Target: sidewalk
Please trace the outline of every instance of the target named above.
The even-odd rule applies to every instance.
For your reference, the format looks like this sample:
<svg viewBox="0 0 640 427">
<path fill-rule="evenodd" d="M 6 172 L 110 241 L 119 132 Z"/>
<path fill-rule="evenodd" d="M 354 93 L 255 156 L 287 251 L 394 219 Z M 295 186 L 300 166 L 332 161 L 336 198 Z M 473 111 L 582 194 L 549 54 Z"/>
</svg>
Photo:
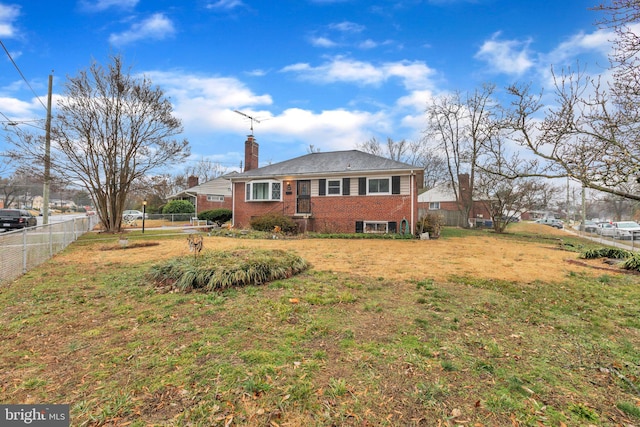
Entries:
<svg viewBox="0 0 640 427">
<path fill-rule="evenodd" d="M 636 241 L 620 240 L 616 240 L 612 238 L 604 237 L 600 235 L 593 233 L 588 233 L 576 230 L 572 228 L 564 228 L 565 232 L 571 233 L 577 236 L 605 245 L 628 250 L 633 251 L 640 251 L 640 240 Z"/>
</svg>

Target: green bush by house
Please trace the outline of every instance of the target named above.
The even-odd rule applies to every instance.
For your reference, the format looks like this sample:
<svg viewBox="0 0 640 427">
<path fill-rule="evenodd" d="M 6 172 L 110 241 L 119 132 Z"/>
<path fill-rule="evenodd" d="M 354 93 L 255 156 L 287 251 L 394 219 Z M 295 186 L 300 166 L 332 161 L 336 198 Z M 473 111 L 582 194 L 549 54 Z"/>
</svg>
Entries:
<svg viewBox="0 0 640 427">
<path fill-rule="evenodd" d="M 171 214 L 190 213 L 194 213 L 195 209 L 194 205 L 190 202 L 186 200 L 172 200 L 165 205 L 162 210 L 162 214 Z"/>
</svg>

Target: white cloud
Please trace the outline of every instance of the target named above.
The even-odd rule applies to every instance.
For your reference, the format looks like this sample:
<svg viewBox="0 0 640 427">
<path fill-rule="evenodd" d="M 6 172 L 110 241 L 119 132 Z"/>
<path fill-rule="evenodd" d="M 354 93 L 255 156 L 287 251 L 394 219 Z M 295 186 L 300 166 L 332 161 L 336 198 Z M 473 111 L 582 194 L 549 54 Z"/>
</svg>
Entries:
<svg viewBox="0 0 640 427">
<path fill-rule="evenodd" d="M 342 32 L 351 33 L 360 33 L 366 28 L 362 25 L 347 21 L 342 21 L 344 22 L 330 24 L 329 27 L 330 29 Z"/>
<path fill-rule="evenodd" d="M 14 26 L 14 22 L 20 14 L 20 7 L 16 5 L 8 5 L 0 4 L 0 37 L 7 38 L 11 38 L 15 36 L 16 30 Z"/>
<path fill-rule="evenodd" d="M 573 62 L 579 54 L 587 52 L 596 52 L 605 55 L 611 51 L 611 41 L 615 36 L 611 31 L 599 30 L 589 34 L 581 32 L 560 43 L 557 47 L 548 54 L 544 56 L 544 62 L 546 65 L 550 64 L 559 65 Z"/>
<path fill-rule="evenodd" d="M 36 117 L 40 114 L 42 107 L 36 99 L 33 99 L 31 103 L 20 100 L 16 98 L 4 97 L 0 97 L 0 105 L 2 105 L 2 112 L 12 119 L 15 120 L 27 120 Z"/>
<path fill-rule="evenodd" d="M 423 88 L 431 85 L 430 79 L 434 72 L 422 61 L 408 61 L 388 62 L 379 65 L 338 56 L 319 66 L 313 67 L 306 63 L 299 63 L 284 67 L 281 71 L 294 73 L 298 74 L 299 78 L 321 84 L 341 82 L 378 86 L 394 77 L 401 79 L 405 87 L 409 89 Z"/>
<path fill-rule="evenodd" d="M 373 134 L 384 133 L 388 130 L 388 119 L 383 112 L 374 113 L 362 111 L 350 111 L 342 109 L 326 110 L 319 113 L 297 108 L 284 110 L 282 114 L 267 122 L 269 128 L 264 127 L 262 131 L 268 131 L 276 135 L 284 135 L 303 141 L 307 144 L 312 144 L 324 151 L 344 150 L 353 149 L 357 144 L 370 139 Z"/>
<path fill-rule="evenodd" d="M 82 4 L 85 9 L 91 11 L 97 12 L 106 10 L 110 8 L 132 9 L 138 4 L 139 0 L 98 0 L 96 1 L 83 1 Z"/>
<path fill-rule="evenodd" d="M 179 72 L 152 71 L 145 73 L 155 85 L 159 85 L 171 99 L 177 115 L 183 120 L 185 127 L 192 129 L 224 130 L 235 129 L 239 131 L 245 126 L 241 120 L 237 120 L 233 112 L 234 109 L 272 105 L 272 98 L 268 95 L 258 95 L 252 92 L 245 84 L 238 80 L 230 77 L 204 76 L 192 74 L 183 74 Z"/>
<path fill-rule="evenodd" d="M 230 10 L 239 7 L 243 7 L 246 5 L 240 0 L 218 0 L 217 2 L 211 3 L 206 6 L 207 9 Z"/>
<path fill-rule="evenodd" d="M 130 29 L 118 34 L 111 34 L 109 38 L 110 43 L 119 46 L 146 39 L 161 40 L 171 36 L 175 33 L 173 22 L 161 13 L 157 13 L 138 23 L 133 24 Z"/>
<path fill-rule="evenodd" d="M 370 39 L 367 39 L 359 44 L 359 47 L 362 49 L 370 49 L 374 48 L 378 46 L 378 43 Z"/>
<path fill-rule="evenodd" d="M 529 57 L 528 48 L 530 41 L 502 40 L 499 39 L 500 33 L 495 33 L 490 40 L 485 41 L 475 56 L 476 58 L 486 62 L 491 70 L 497 73 L 503 73 L 511 75 L 521 75 L 532 67 L 534 63 Z"/>
<path fill-rule="evenodd" d="M 329 48 L 336 47 L 338 44 L 329 39 L 325 37 L 312 37 L 310 40 L 311 44 L 316 47 L 327 48 Z"/>
<path fill-rule="evenodd" d="M 277 141 L 281 144 L 304 141 L 304 144 L 312 144 L 324 151 L 352 149 L 356 144 L 367 140 L 374 135 L 389 135 L 392 131 L 391 113 L 382 107 L 376 111 L 371 112 L 338 108 L 317 112 L 300 108 L 289 108 L 275 115 L 267 109 L 274 103 L 270 94 L 257 94 L 252 91 L 240 80 L 230 77 L 205 76 L 178 72 L 152 71 L 143 73 L 156 85 L 162 87 L 174 106 L 175 113 L 182 121 L 186 131 L 198 140 L 207 141 L 207 136 L 223 133 L 243 135 L 249 131 L 250 122 L 233 111 L 237 109 L 260 120 L 259 124 L 254 123 L 255 133 L 265 144 L 271 144 Z M 262 156 L 263 160 L 269 160 L 273 155 L 282 156 L 280 152 L 273 148 Z M 196 150 L 211 152 L 211 148 L 207 148 L 201 144 Z M 241 140 L 232 142 L 232 147 L 240 146 Z M 276 161 L 284 160 L 287 156 L 275 158 Z"/>
</svg>

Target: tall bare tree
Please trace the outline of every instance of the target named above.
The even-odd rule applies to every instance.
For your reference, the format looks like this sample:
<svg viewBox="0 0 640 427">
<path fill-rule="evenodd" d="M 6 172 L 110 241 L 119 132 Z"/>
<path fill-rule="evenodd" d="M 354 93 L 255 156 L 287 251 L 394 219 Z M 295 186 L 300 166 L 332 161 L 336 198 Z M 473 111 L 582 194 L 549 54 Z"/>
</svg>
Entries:
<svg viewBox="0 0 640 427">
<path fill-rule="evenodd" d="M 469 216 L 474 203 L 474 193 L 478 159 L 486 141 L 501 131 L 500 122 L 499 105 L 494 101 L 493 96 L 496 86 L 486 83 L 482 88 L 464 96 L 458 92 L 436 98 L 426 107 L 427 125 L 425 136 L 429 141 L 434 141 L 436 149 L 444 153 L 448 170 L 449 182 L 464 218 L 464 224 L 469 225 Z M 461 188 L 458 178 L 463 174 L 469 174 L 469 189 Z"/>
<path fill-rule="evenodd" d="M 640 177 L 640 75 L 640 37 L 634 32 L 640 20 L 640 2 L 633 0 L 614 0 L 597 8 L 608 15 L 600 24 L 614 29 L 613 51 L 610 57 L 613 81 L 607 85 L 602 78 L 589 76 L 584 68 L 562 70 L 559 74 L 554 72 L 554 104 L 545 110 L 541 102 L 541 94 L 534 94 L 528 85 L 514 85 L 508 88 L 513 100 L 510 107 L 514 140 L 537 156 L 538 161 L 536 175 L 551 177 L 569 176 L 585 187 L 634 200 L 640 200 L 640 190 L 638 184 Z M 544 113 L 544 120 L 539 120 L 540 113 Z"/>
<path fill-rule="evenodd" d="M 133 76 L 129 69 L 125 69 L 121 56 L 113 56 L 107 68 L 94 61 L 88 70 L 81 70 L 76 77 L 68 77 L 62 99 L 58 101 L 52 129 L 51 164 L 52 169 L 72 182 L 79 183 L 91 194 L 104 229 L 108 232 L 117 232 L 121 230 L 122 214 L 129 191 L 136 180 L 166 164 L 174 164 L 183 160 L 189 155 L 188 141 L 173 139 L 182 132 L 181 122 L 173 115 L 173 107 L 160 88 L 153 86 L 149 78 Z M 16 140 L 16 150 L 22 154 L 27 153 L 36 158 L 42 158 L 41 140 L 27 137 Z"/>
</svg>

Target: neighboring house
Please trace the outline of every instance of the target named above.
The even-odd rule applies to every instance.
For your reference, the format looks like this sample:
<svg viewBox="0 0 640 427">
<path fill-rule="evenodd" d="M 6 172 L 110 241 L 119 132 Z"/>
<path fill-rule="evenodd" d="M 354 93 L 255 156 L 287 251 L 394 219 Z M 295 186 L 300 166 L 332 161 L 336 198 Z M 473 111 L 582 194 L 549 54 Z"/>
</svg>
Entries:
<svg viewBox="0 0 640 427">
<path fill-rule="evenodd" d="M 445 225 L 450 226 L 465 226 L 463 216 L 461 212 L 461 202 L 459 202 L 453 189 L 450 183 L 445 183 L 421 193 L 418 197 L 419 214 L 421 216 L 431 213 L 436 213 L 444 215 Z M 486 201 L 474 201 L 471 211 L 469 213 L 469 224 L 472 226 L 483 226 L 487 224 L 487 221 L 491 221 L 491 215 L 488 209 Z M 462 197 L 470 197 L 469 188 L 469 174 L 460 174 L 458 180 L 461 190 Z"/>
<path fill-rule="evenodd" d="M 252 218 L 274 212 L 290 217 L 297 223 L 302 231 L 339 232 L 345 233 L 362 232 L 413 232 L 417 216 L 417 191 L 423 180 L 423 171 L 418 167 L 355 150 L 330 152 L 317 152 L 263 167 L 258 167 L 258 145 L 250 135 L 245 143 L 245 171 L 230 177 L 233 187 L 233 222 L 236 227 L 248 227 Z"/>
<path fill-rule="evenodd" d="M 219 208 L 232 209 L 232 195 L 230 177 L 238 173 L 232 172 L 201 184 L 198 183 L 198 178 L 194 176 L 188 177 L 188 184 L 189 188 L 169 197 L 168 200 L 188 200 L 196 207 L 196 213 Z"/>
</svg>

